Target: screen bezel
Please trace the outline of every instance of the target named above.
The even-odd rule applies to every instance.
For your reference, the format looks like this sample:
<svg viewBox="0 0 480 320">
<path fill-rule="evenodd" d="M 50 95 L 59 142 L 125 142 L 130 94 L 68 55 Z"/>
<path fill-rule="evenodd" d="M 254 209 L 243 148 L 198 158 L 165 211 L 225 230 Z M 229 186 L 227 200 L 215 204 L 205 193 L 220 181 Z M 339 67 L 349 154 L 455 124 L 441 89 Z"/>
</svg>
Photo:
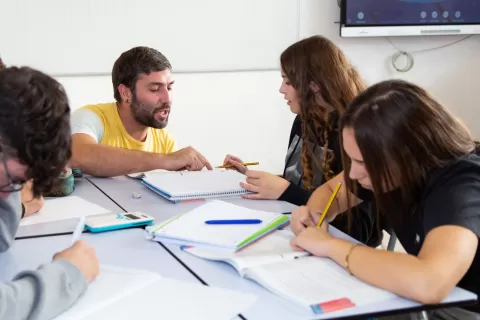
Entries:
<svg viewBox="0 0 480 320">
<path fill-rule="evenodd" d="M 357 0 L 341 0 L 340 7 L 340 37 L 371 37 L 394 36 L 420 36 L 443 35 L 463 35 L 480 34 L 480 23 L 450 23 L 408 24 L 368 24 L 360 25 L 348 24 L 346 23 L 347 7 L 347 2 Z"/>
</svg>

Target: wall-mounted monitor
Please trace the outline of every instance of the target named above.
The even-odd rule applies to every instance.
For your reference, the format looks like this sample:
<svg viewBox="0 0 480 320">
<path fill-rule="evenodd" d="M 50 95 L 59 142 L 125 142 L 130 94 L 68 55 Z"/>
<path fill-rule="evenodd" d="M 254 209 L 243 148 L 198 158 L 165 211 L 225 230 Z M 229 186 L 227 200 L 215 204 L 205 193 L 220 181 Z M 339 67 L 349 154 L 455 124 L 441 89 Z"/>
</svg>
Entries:
<svg viewBox="0 0 480 320">
<path fill-rule="evenodd" d="M 461 35 L 480 34 L 480 0 L 342 0 L 340 33 L 341 37 L 366 37 L 389 36 L 412 36 L 435 35 Z"/>
</svg>

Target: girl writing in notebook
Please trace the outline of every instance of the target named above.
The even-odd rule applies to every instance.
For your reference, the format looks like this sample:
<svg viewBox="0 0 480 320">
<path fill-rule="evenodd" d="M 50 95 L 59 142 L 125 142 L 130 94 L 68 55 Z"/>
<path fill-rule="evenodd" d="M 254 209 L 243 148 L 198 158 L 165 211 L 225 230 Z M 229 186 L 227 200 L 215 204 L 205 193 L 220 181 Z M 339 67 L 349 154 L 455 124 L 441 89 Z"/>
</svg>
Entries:
<svg viewBox="0 0 480 320">
<path fill-rule="evenodd" d="M 480 231 L 480 157 L 475 143 L 466 128 L 424 90 L 412 84 L 397 80 L 391 80 L 374 85 L 359 96 L 349 105 L 340 122 L 345 172 L 330 180 L 315 191 L 306 206 L 298 208 L 292 215 L 292 228 L 297 236 L 291 243 L 294 248 L 308 251 L 315 255 L 330 258 L 359 279 L 407 298 L 427 304 L 435 304 L 445 298 L 456 285 L 480 295 L 480 256 L 478 246 Z M 344 182 L 327 215 L 327 221 L 333 221 L 339 212 L 343 212 L 358 202 L 375 203 L 378 207 L 378 214 L 383 216 L 392 226 L 406 253 L 377 250 L 334 238 L 323 227 L 319 228 L 314 225 L 338 182 Z M 447 319 L 480 319 L 480 308 L 478 304 L 466 310 L 457 308 L 433 312 L 433 319 L 439 318 L 441 314 L 451 314 Z"/>
<path fill-rule="evenodd" d="M 256 193 L 243 196 L 250 199 L 279 199 L 298 205 L 305 205 L 314 189 L 343 170 L 337 124 L 348 103 L 352 101 L 366 86 L 357 71 L 338 47 L 325 37 L 313 36 L 293 44 L 282 53 L 280 58 L 282 81 L 280 89 L 292 112 L 297 114 L 292 127 L 283 175 L 280 177 L 267 172 L 248 170 L 237 157 L 228 155 L 224 161 L 224 165 L 231 164 L 239 171 L 245 173 L 247 177 L 241 187 Z M 382 240 L 377 235 L 373 235 L 375 210 L 368 206 L 360 205 L 354 213 L 355 218 L 350 235 L 363 242 L 375 245 Z M 345 232 L 349 231 L 346 218 L 335 222 L 335 226 Z"/>
</svg>

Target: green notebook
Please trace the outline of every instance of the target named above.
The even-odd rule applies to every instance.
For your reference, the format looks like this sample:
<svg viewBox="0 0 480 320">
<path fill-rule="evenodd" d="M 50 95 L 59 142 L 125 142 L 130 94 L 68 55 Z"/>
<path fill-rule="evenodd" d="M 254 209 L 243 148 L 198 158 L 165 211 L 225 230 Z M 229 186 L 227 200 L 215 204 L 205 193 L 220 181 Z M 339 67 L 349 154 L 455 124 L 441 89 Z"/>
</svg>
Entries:
<svg viewBox="0 0 480 320">
<path fill-rule="evenodd" d="M 280 213 L 275 213 L 250 209 L 219 200 L 211 200 L 189 212 L 172 218 L 164 222 L 157 225 L 147 227 L 147 231 L 150 239 L 155 241 L 175 243 L 186 246 L 211 246 L 225 249 L 233 251 L 237 251 L 245 247 L 268 234 L 276 230 L 285 226 L 289 223 L 289 217 Z M 250 219 L 261 220 L 261 223 L 255 224 L 206 224 L 206 221 L 215 220 L 245 220 Z"/>
</svg>

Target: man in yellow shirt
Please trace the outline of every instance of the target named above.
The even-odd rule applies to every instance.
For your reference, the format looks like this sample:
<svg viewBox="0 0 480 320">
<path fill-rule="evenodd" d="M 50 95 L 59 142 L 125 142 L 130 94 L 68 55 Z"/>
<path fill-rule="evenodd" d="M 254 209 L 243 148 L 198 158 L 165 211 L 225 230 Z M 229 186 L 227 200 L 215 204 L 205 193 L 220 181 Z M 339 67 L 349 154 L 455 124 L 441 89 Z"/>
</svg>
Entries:
<svg viewBox="0 0 480 320">
<path fill-rule="evenodd" d="M 176 170 L 200 170 L 205 167 L 211 169 L 209 162 L 201 154 L 190 146 L 175 152 L 175 142 L 172 136 L 164 129 L 167 125 L 171 107 L 171 91 L 174 82 L 171 71 L 171 64 L 165 56 L 156 50 L 148 47 L 135 47 L 121 54 L 113 66 L 112 74 L 115 102 L 86 106 L 73 113 L 71 122 L 72 126 L 72 158 L 70 162 L 71 167 L 80 169 L 85 173 L 97 176 L 114 176 L 157 169 Z"/>
</svg>

